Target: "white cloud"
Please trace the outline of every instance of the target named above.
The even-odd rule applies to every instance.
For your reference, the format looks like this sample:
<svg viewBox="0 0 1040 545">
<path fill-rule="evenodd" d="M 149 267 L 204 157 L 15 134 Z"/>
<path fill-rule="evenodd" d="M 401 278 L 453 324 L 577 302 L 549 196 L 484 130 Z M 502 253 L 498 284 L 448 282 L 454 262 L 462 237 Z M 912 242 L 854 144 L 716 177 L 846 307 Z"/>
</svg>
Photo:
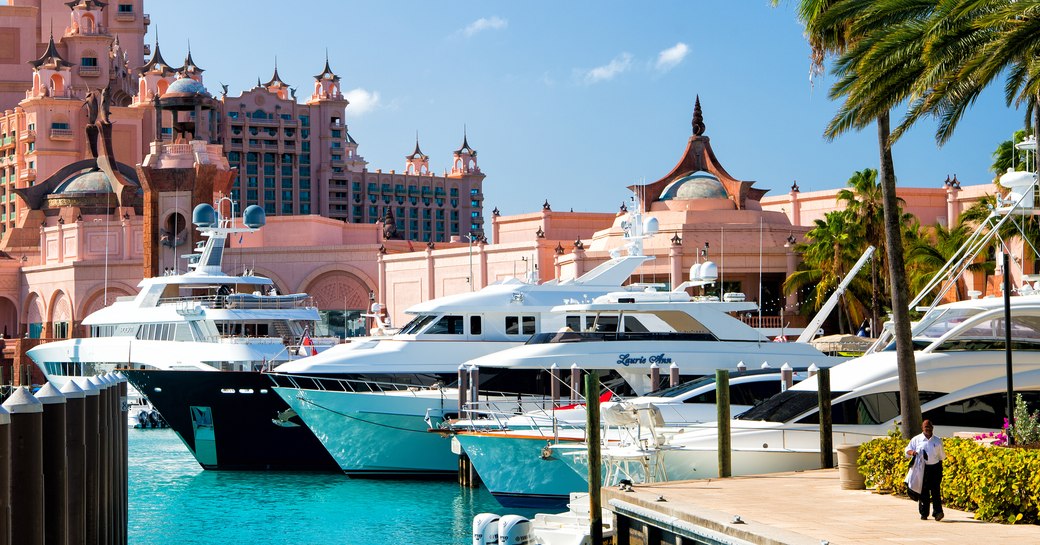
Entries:
<svg viewBox="0 0 1040 545">
<path fill-rule="evenodd" d="M 632 55 L 626 52 L 619 55 L 609 62 L 608 64 L 593 68 L 584 73 L 584 81 L 589 84 L 610 80 L 629 69 L 632 63 Z"/>
<path fill-rule="evenodd" d="M 468 37 L 485 30 L 500 30 L 506 28 L 508 25 L 508 21 L 497 16 L 493 16 L 489 18 L 481 18 L 471 23 L 460 32 Z"/>
<path fill-rule="evenodd" d="M 674 46 L 664 50 L 659 53 L 654 67 L 661 72 L 665 72 L 670 70 L 682 62 L 689 52 L 689 48 L 685 43 L 679 42 Z"/>
<path fill-rule="evenodd" d="M 348 112 L 356 116 L 361 116 L 374 110 L 381 106 L 380 99 L 380 95 L 378 92 L 370 91 L 360 88 L 356 88 L 344 94 L 349 103 Z"/>
</svg>

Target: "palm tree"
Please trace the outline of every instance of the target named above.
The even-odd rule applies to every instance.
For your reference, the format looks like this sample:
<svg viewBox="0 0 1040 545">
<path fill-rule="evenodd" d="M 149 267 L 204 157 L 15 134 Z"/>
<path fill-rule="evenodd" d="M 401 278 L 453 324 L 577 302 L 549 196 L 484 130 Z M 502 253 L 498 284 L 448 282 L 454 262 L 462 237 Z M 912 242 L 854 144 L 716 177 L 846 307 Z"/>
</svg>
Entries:
<svg viewBox="0 0 1040 545">
<path fill-rule="evenodd" d="M 919 292 L 956 253 L 971 236 L 973 228 L 970 224 L 962 222 L 950 229 L 940 224 L 935 224 L 930 230 L 929 236 L 916 241 L 908 247 L 907 262 L 912 271 L 910 275 L 910 286 L 915 292 Z M 956 282 L 957 299 L 962 300 L 966 298 L 966 286 L 962 276 Z M 969 270 L 980 270 L 985 266 L 981 263 L 976 263 L 969 266 Z"/>
<path fill-rule="evenodd" d="M 844 201 L 849 212 L 863 228 L 865 241 L 877 248 L 877 252 L 872 260 L 870 273 L 871 281 L 871 332 L 876 335 L 880 330 L 880 311 L 884 305 L 879 296 L 879 269 L 884 269 L 887 262 L 885 251 L 883 197 L 881 189 L 877 182 L 877 170 L 868 168 L 854 173 L 847 183 L 848 188 L 840 190 L 837 195 L 837 201 Z M 902 199 L 898 199 L 899 204 L 903 203 Z"/>
<path fill-rule="evenodd" d="M 786 294 L 811 288 L 811 292 L 801 308 L 806 311 L 818 311 L 857 261 L 866 245 L 863 225 L 845 211 L 828 212 L 824 219 L 815 220 L 815 226 L 806 235 L 807 242 L 795 247 L 803 257 L 801 266 L 785 281 L 783 288 Z M 869 289 L 861 279 L 853 281 L 838 307 L 839 330 L 848 332 L 863 320 L 866 308 L 864 303 Z"/>
<path fill-rule="evenodd" d="M 920 426 L 921 416 L 910 324 L 908 288 L 902 249 L 902 227 L 897 203 L 894 164 L 891 149 L 889 109 L 907 96 L 888 95 L 890 102 L 855 113 L 837 134 L 849 128 L 859 128 L 874 121 L 877 127 L 880 155 L 880 184 L 883 201 L 884 228 L 891 290 L 895 341 L 897 355 L 902 419 L 901 432 L 906 437 L 910 437 Z M 820 73 L 825 55 L 841 55 L 852 52 L 858 42 L 874 35 L 895 28 L 897 22 L 911 18 L 908 7 L 918 7 L 918 3 L 905 0 L 801 0 L 798 5 L 798 14 L 806 30 L 806 36 L 812 49 L 814 73 Z M 896 56 L 885 60 L 886 64 L 902 72 L 905 67 L 898 62 L 910 63 L 910 57 Z M 849 71 L 862 70 L 857 62 L 851 60 L 845 65 Z M 888 88 L 894 90 L 895 84 L 889 81 Z M 885 94 L 871 96 L 885 98 Z M 780 0 L 773 0 L 774 6 Z"/>
</svg>

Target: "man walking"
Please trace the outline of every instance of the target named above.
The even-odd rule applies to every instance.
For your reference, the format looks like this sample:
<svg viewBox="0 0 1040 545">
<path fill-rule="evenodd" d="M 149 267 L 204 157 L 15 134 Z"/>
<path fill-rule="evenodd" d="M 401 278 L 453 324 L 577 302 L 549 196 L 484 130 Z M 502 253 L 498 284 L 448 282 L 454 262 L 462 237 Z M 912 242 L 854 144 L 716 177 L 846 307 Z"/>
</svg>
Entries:
<svg viewBox="0 0 1040 545">
<path fill-rule="evenodd" d="M 912 438 L 905 451 L 906 457 L 919 456 L 924 464 L 924 472 L 922 488 L 919 500 L 919 510 L 922 520 L 927 520 L 930 503 L 932 515 L 936 521 L 941 521 L 944 516 L 941 499 L 942 461 L 945 457 L 941 438 L 933 436 L 933 426 L 930 420 L 923 420 L 922 425 L 922 433 Z"/>
</svg>

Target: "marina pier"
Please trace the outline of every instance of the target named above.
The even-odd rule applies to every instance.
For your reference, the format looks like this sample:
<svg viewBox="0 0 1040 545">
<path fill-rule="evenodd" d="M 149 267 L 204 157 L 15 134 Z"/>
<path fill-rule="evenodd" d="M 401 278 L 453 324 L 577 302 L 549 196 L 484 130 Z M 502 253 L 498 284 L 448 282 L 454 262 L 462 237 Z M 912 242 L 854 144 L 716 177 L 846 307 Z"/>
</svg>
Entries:
<svg viewBox="0 0 1040 545">
<path fill-rule="evenodd" d="M 827 543 L 853 545 L 912 543 L 917 544 L 968 543 L 1035 544 L 1039 540 L 1036 526 L 992 524 L 973 519 L 970 513 L 946 507 L 944 521 L 921 521 L 917 515 L 916 503 L 902 497 L 874 493 L 870 490 L 846 490 L 841 488 L 838 469 L 823 469 L 809 471 L 640 485 L 627 492 L 614 487 L 602 489 L 602 504 L 616 515 L 617 545 L 729 544 L 734 545 L 819 545 Z"/>
</svg>

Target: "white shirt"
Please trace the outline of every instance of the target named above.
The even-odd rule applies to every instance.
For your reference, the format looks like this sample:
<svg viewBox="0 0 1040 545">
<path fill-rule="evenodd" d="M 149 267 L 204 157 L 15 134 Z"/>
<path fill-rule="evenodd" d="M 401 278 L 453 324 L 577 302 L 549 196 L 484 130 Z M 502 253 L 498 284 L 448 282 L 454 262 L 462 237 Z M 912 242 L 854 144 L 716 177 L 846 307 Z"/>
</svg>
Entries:
<svg viewBox="0 0 1040 545">
<path fill-rule="evenodd" d="M 906 457 L 911 457 L 910 451 L 919 453 L 926 465 L 933 465 L 945 459 L 945 455 L 943 447 L 942 439 L 933 434 L 930 439 L 925 437 L 923 433 L 912 438 L 905 450 Z"/>
</svg>

